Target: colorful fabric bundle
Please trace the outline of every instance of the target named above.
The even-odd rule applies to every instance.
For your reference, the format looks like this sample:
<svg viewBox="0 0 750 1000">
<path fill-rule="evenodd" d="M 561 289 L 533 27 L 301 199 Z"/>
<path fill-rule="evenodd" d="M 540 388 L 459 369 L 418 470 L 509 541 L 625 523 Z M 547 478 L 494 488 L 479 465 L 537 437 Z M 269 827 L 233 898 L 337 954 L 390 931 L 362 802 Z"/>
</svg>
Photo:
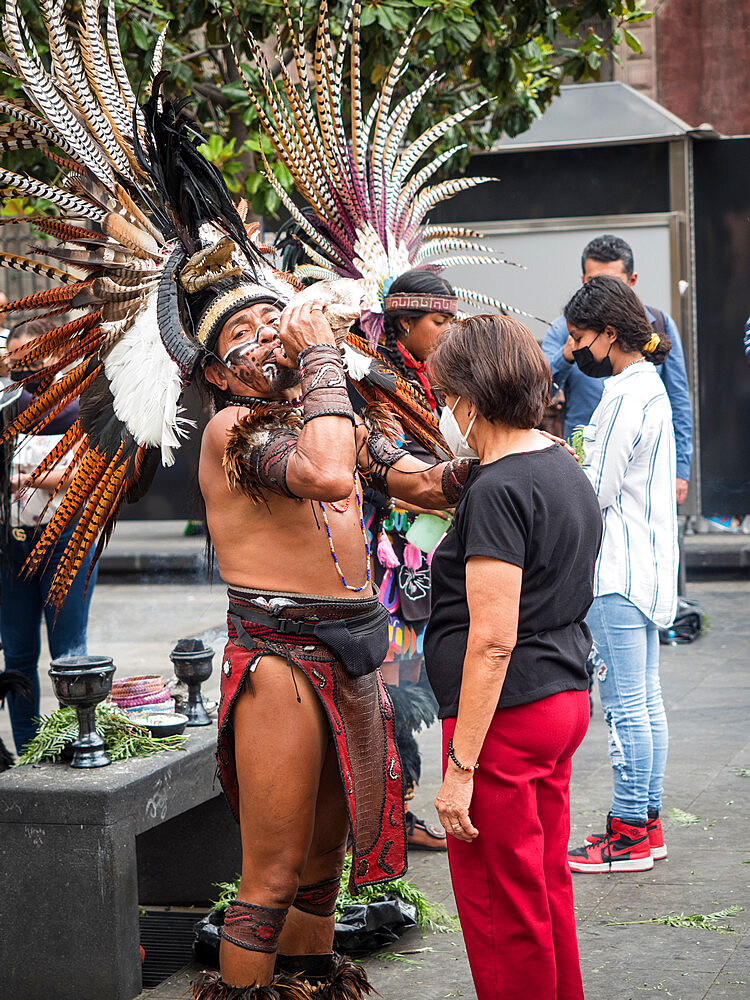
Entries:
<svg viewBox="0 0 750 1000">
<path fill-rule="evenodd" d="M 110 698 L 120 709 L 128 714 L 145 711 L 152 712 L 174 712 L 174 701 L 162 677 L 154 675 L 141 675 L 122 679 L 113 683 Z"/>
</svg>

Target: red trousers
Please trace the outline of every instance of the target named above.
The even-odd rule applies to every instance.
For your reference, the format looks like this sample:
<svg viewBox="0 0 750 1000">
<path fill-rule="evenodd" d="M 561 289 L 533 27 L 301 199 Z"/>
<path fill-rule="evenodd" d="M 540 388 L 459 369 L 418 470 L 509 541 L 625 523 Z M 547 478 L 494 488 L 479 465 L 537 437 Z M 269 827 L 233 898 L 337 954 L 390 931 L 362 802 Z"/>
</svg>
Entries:
<svg viewBox="0 0 750 1000">
<path fill-rule="evenodd" d="M 572 756 L 586 733 L 589 717 L 588 692 L 567 691 L 524 706 L 499 709 L 495 714 L 480 754 L 469 815 L 480 835 L 470 844 L 448 836 L 448 854 L 455 897 L 478 1000 L 583 1000 L 573 902 L 572 881 L 566 858 L 570 829 L 569 786 Z M 456 718 L 443 720 L 444 753 L 455 728 Z"/>
</svg>

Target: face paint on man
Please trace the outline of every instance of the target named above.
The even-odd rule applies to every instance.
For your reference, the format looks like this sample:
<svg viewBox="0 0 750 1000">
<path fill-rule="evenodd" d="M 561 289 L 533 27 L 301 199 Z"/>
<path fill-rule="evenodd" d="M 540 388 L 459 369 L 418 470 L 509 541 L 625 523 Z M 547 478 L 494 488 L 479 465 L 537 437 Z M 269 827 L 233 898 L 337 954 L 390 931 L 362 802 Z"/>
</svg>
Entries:
<svg viewBox="0 0 750 1000">
<path fill-rule="evenodd" d="M 248 338 L 246 329 L 235 330 L 230 344 L 221 358 L 222 365 L 237 379 L 254 392 L 259 393 L 277 393 L 293 387 L 299 383 L 299 374 L 296 369 L 282 363 L 285 356 L 278 334 L 278 313 L 274 310 L 268 310 L 270 315 L 260 323 Z"/>
</svg>

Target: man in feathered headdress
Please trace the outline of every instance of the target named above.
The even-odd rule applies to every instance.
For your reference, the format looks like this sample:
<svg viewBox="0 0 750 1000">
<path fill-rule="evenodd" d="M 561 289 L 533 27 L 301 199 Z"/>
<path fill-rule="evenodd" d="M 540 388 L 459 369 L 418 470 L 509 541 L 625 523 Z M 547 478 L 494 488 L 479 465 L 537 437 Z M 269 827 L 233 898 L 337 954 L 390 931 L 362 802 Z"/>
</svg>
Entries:
<svg viewBox="0 0 750 1000">
<path fill-rule="evenodd" d="M 291 975 L 300 989 L 320 988 L 324 997 L 357 996 L 370 992 L 363 971 L 332 956 L 334 911 L 349 829 L 353 836 L 352 880 L 356 884 L 389 880 L 405 871 L 402 770 L 393 736 L 392 706 L 377 668 L 387 652 L 388 616 L 375 596 L 370 578 L 370 543 L 363 519 L 360 468 L 383 489 L 431 506 L 454 504 L 467 469 L 454 461 L 429 470 L 392 444 L 379 424 L 356 418 L 349 401 L 343 357 L 322 304 L 304 301 L 284 306 L 285 290 L 280 281 L 267 285 L 238 276 L 212 285 L 194 327 L 205 353 L 200 378 L 217 411 L 203 434 L 199 476 L 209 531 L 229 597 L 228 643 L 223 657 L 218 756 L 221 781 L 242 827 L 243 867 L 237 900 L 228 910 L 222 934 L 222 978 L 205 972 L 196 983 L 194 997 L 209 999 L 239 996 L 234 989 L 257 984 L 248 997 L 265 998 L 264 984 L 287 989 Z M 190 264 L 179 279 L 190 284 Z"/>
</svg>

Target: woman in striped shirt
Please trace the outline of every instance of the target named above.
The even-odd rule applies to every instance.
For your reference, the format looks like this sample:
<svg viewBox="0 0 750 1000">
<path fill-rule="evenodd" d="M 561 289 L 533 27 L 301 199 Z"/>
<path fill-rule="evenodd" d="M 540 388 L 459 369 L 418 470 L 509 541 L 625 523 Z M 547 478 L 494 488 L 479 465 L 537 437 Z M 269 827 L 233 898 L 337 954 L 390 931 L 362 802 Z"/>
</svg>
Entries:
<svg viewBox="0 0 750 1000">
<path fill-rule="evenodd" d="M 597 674 L 602 705 L 609 732 L 609 751 L 615 789 L 606 833 L 591 835 L 584 846 L 569 852 L 568 861 L 573 872 L 645 871 L 666 854 L 659 817 L 668 745 L 668 731 L 659 678 L 659 628 L 671 625 L 676 610 L 678 557 L 675 491 L 675 445 L 670 402 L 655 367 L 663 361 L 672 346 L 667 335 L 654 332 L 634 291 L 617 277 L 599 276 L 584 284 L 564 308 L 576 362 L 585 374 L 606 378 L 602 398 L 584 432 L 584 469 L 597 493 L 605 527 L 594 579 L 594 601 L 587 618 L 601 661 Z"/>
</svg>

